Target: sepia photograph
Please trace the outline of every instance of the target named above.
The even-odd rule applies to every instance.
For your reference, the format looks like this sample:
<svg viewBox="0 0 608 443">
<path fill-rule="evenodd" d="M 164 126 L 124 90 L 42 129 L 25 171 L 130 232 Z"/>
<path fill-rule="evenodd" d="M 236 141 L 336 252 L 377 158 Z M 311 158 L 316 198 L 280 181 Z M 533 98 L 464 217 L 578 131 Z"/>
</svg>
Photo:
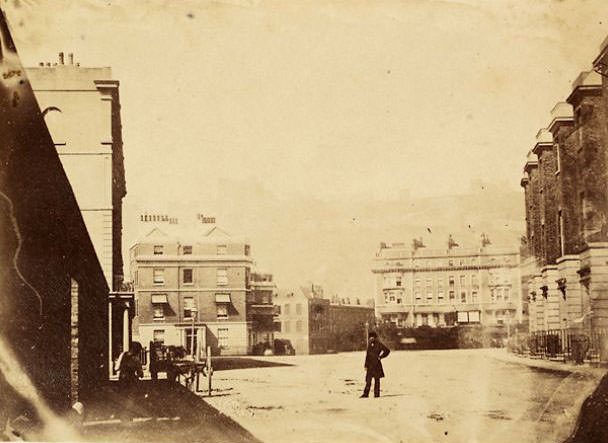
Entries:
<svg viewBox="0 0 608 443">
<path fill-rule="evenodd" d="M 278 443 L 608 443 L 608 5 L 605 0 L 0 0 L 0 441 Z"/>
</svg>

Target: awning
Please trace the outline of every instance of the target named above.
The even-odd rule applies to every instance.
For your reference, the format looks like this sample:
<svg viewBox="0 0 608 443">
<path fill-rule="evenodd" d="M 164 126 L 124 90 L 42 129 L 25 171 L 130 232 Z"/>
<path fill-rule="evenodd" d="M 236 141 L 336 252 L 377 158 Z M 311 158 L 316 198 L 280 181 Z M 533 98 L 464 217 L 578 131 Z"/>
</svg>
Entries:
<svg viewBox="0 0 608 443">
<path fill-rule="evenodd" d="M 164 304 L 168 303 L 166 294 L 154 294 L 150 297 L 152 297 L 151 302 L 154 304 Z"/>
<path fill-rule="evenodd" d="M 226 294 L 220 293 L 221 294 L 216 294 L 216 303 L 231 303 L 230 296 L 230 294 Z"/>
</svg>

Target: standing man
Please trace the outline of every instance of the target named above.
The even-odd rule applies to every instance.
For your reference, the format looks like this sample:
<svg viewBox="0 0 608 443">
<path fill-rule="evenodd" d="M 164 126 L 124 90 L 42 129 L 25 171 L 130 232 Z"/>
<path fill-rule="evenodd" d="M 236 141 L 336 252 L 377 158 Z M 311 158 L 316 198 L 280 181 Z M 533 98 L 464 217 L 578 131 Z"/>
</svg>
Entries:
<svg viewBox="0 0 608 443">
<path fill-rule="evenodd" d="M 368 398 L 372 379 L 374 379 L 374 397 L 380 397 L 380 378 L 384 377 L 384 374 L 381 360 L 389 355 L 390 351 L 385 345 L 378 340 L 376 332 L 369 332 L 369 339 L 365 361 L 366 377 L 366 382 L 363 394 L 362 393 L 361 398 Z"/>
</svg>

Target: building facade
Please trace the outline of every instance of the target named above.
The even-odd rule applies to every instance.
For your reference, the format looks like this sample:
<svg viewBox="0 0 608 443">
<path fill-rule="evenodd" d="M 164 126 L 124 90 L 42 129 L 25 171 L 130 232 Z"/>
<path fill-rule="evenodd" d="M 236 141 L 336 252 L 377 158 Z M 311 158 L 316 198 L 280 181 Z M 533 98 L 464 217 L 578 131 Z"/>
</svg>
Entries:
<svg viewBox="0 0 608 443">
<path fill-rule="evenodd" d="M 0 414 L 4 421 L 23 415 L 34 420 L 45 418 L 43 404 L 55 409 L 68 410 L 75 401 L 87 402 L 108 376 L 108 322 L 108 287 L 73 192 L 35 99 L 28 77 L 20 62 L 3 12 L 0 10 L 0 69 L 4 74 L 0 79 L 0 233 L 3 242 L 0 257 L 0 289 L 2 296 L 0 311 L 0 339 L 2 350 L 2 364 Z"/>
<path fill-rule="evenodd" d="M 122 200 L 126 194 L 119 89 L 119 81 L 112 79 L 111 67 L 82 67 L 75 62 L 71 53 L 66 61 L 60 52 L 58 63 L 42 63 L 37 67 L 26 68 L 35 96 L 71 185 L 109 287 L 116 292 L 120 290 L 123 277 L 122 248 Z"/>
<path fill-rule="evenodd" d="M 191 353 L 202 355 L 207 346 L 211 346 L 213 355 L 233 355 L 251 353 L 254 315 L 248 312 L 247 305 L 252 293 L 250 281 L 252 262 L 249 245 L 245 240 L 231 236 L 217 226 L 199 236 L 191 237 L 170 235 L 156 228 L 130 248 L 131 269 L 136 301 L 135 339 L 146 347 L 152 340 L 166 345 L 183 346 Z"/>
<path fill-rule="evenodd" d="M 456 247 L 440 250 L 421 248 L 417 249 L 409 248 L 403 243 L 389 245 L 382 243 L 374 261 L 373 270 L 376 288 L 375 297 L 376 316 L 382 320 L 394 323 L 397 327 L 438 326 L 450 326 L 458 324 L 507 325 L 522 322 L 522 299 L 520 293 L 519 252 L 516 248 L 485 246 L 478 248 L 464 248 Z"/>
<path fill-rule="evenodd" d="M 275 318 L 276 327 L 275 338 L 290 341 L 297 354 L 313 354 L 326 353 L 330 348 L 331 335 L 330 322 L 330 301 L 323 298 L 322 288 L 314 285 L 310 287 L 304 287 L 291 291 L 279 291 L 275 297 L 274 303 L 277 307 L 277 314 Z"/>
<path fill-rule="evenodd" d="M 257 345 L 273 349 L 275 328 L 274 319 L 275 314 L 274 299 L 277 287 L 273 280 L 273 275 L 269 273 L 258 272 L 251 272 L 250 290 L 247 302 L 247 318 L 251 325 L 251 333 L 250 342 L 253 347 Z"/>
<path fill-rule="evenodd" d="M 123 286 L 122 229 L 122 201 L 126 194 L 119 88 L 119 82 L 112 78 L 111 67 L 82 67 L 74 61 L 73 54 L 69 54 L 67 61 L 61 52 L 57 63 L 40 63 L 38 67 L 26 68 L 37 102 L 77 201 L 80 211 L 108 285 L 109 357 L 111 361 L 116 360 L 122 351 L 128 348 L 131 338 L 131 324 L 134 312 L 133 293 Z M 110 362 L 110 376 L 116 375 Z"/>
<path fill-rule="evenodd" d="M 606 185 L 608 178 L 608 134 L 606 130 L 608 111 L 608 38 L 594 62 L 594 70 L 582 72 L 574 82 L 570 93 L 565 102 L 558 103 L 552 110 L 548 125 L 538 133 L 536 143 L 528 155 L 521 184 L 525 192 L 526 210 L 526 258 L 522 261 L 530 307 L 530 331 L 535 332 L 567 329 L 579 333 L 590 334 L 608 325 L 608 189 Z"/>
</svg>

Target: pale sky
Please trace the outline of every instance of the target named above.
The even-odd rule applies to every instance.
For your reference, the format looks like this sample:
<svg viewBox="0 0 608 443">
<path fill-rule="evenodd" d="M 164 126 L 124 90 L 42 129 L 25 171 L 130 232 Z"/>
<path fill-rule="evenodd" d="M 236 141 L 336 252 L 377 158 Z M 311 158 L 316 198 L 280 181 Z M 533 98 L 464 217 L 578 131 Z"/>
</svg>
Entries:
<svg viewBox="0 0 608 443">
<path fill-rule="evenodd" d="M 246 222 L 225 219 L 239 207 L 251 208 L 259 194 L 297 206 L 297 201 L 324 200 L 338 203 L 395 200 L 407 190 L 414 196 L 434 196 L 467 192 L 472 179 L 501 182 L 517 192 L 527 150 L 532 146 L 537 130 L 548 123 L 551 107 L 569 94 L 570 84 L 581 70 L 588 70 L 608 32 L 608 11 L 604 0 L 522 1 L 387 1 L 186 1 L 0 0 L 7 11 L 22 62 L 30 67 L 41 61 L 56 61 L 58 51 L 73 52 L 82 66 L 111 66 L 120 86 L 128 196 L 125 200 L 125 243 L 134 239 L 130 227 L 141 209 L 169 211 L 178 206 L 217 216 L 221 224 L 250 237 L 257 261 L 288 286 L 314 279 L 335 291 L 354 290 L 363 285 L 368 295 L 371 273 L 342 285 L 323 273 L 318 261 L 341 261 L 341 256 L 301 256 L 297 274 L 289 267 L 291 258 L 308 238 L 291 236 L 294 226 L 281 225 L 281 204 L 258 211 L 250 232 Z M 223 183 L 234 182 L 258 191 L 230 194 L 229 212 L 222 201 Z M 284 248 L 265 247 L 262 238 L 279 237 Z M 324 244 L 335 236 L 318 227 Z M 404 228 L 402 241 L 419 235 Z M 345 219 L 343 229 L 352 229 Z M 254 215 L 243 213 L 244 221 Z M 382 233 L 382 220 L 376 227 Z"/>
</svg>

